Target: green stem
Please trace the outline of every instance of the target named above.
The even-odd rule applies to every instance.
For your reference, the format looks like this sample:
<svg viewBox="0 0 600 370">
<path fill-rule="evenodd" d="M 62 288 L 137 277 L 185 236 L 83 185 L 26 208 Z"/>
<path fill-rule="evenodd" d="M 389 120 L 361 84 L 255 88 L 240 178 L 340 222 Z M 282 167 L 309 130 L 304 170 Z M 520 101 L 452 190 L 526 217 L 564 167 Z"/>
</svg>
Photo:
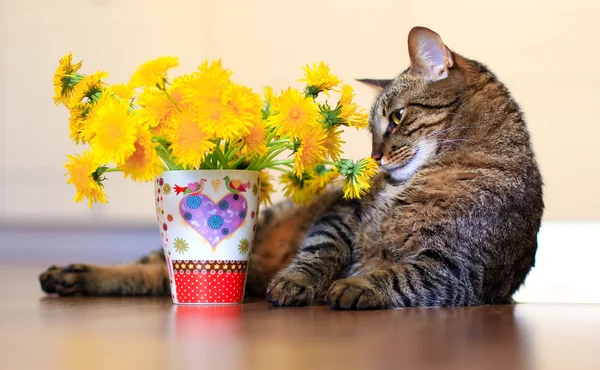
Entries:
<svg viewBox="0 0 600 370">
<path fill-rule="evenodd" d="M 224 147 L 223 152 L 227 158 L 227 154 L 229 150 L 229 140 L 226 140 L 225 143 Z"/>
<path fill-rule="evenodd" d="M 271 169 L 276 170 L 278 171 L 287 173 L 290 172 L 290 168 L 271 167 L 268 168 Z"/>
<path fill-rule="evenodd" d="M 266 138 L 266 142 L 268 143 L 275 137 L 276 133 L 277 130 L 274 128 L 273 127 L 269 133 Z"/>
<path fill-rule="evenodd" d="M 122 170 L 118 168 L 107 168 L 103 171 L 104 173 L 109 172 L 122 172 Z"/>
<path fill-rule="evenodd" d="M 215 167 L 209 160 L 205 160 L 205 161 L 201 163 L 200 168 L 201 169 L 215 169 Z"/>
<path fill-rule="evenodd" d="M 158 154 L 165 164 L 169 170 L 174 170 L 178 169 L 177 165 L 174 164 L 171 160 L 170 155 L 167 149 L 161 144 L 156 149 Z"/>
<path fill-rule="evenodd" d="M 289 143 L 289 140 L 287 139 L 281 139 L 283 140 L 278 140 L 271 142 L 270 142 L 267 144 L 269 147 L 278 145 L 280 144 Z"/>
<path fill-rule="evenodd" d="M 159 143 L 163 145 L 167 144 L 169 143 L 165 136 L 153 136 L 152 138 L 152 142 Z"/>
<path fill-rule="evenodd" d="M 285 147 L 273 150 L 270 154 L 268 152 L 267 154 L 266 161 L 270 161 L 272 160 L 280 154 L 287 150 L 293 149 L 285 145 Z"/>
<path fill-rule="evenodd" d="M 236 153 L 242 148 L 239 147 L 234 147 L 234 148 L 230 150 L 229 154 L 226 154 L 227 160 L 230 162 L 233 158 Z"/>
<path fill-rule="evenodd" d="M 246 159 L 246 155 L 243 155 L 234 162 L 230 167 L 230 168 L 235 169 L 237 169 L 239 165 L 243 163 Z"/>
<path fill-rule="evenodd" d="M 282 165 L 287 166 L 291 168 L 293 168 L 293 160 L 289 159 L 291 160 L 281 160 L 268 162 L 262 163 L 262 164 L 258 166 L 257 170 L 265 169 L 266 168 L 270 168 L 274 166 Z"/>
<path fill-rule="evenodd" d="M 248 170 L 252 170 L 255 165 L 257 168 L 261 168 L 265 162 L 266 163 L 267 163 L 273 160 L 276 156 L 280 154 L 284 151 L 290 149 L 288 146 L 286 146 L 282 148 L 272 148 L 266 153 L 263 156 L 259 157 L 254 157 L 250 163 L 247 168 Z"/>
<path fill-rule="evenodd" d="M 258 164 L 257 166 L 257 161 L 259 164 L 261 163 L 258 158 L 259 157 L 255 157 L 253 158 L 252 158 L 246 169 L 252 171 L 253 171 L 257 170 Z M 256 165 L 256 169 L 255 167 Z"/>
<path fill-rule="evenodd" d="M 135 113 L 135 109 L 131 103 L 130 104 L 128 109 L 128 113 L 133 114 Z M 114 93 L 111 93 L 111 96 L 120 102 L 124 101 L 119 97 L 119 96 Z M 97 98 L 94 96 L 92 100 L 93 102 L 97 102 L 99 99 L 99 97 Z"/>
<path fill-rule="evenodd" d="M 269 162 L 270 165 L 288 165 L 292 167 L 294 162 L 294 160 L 292 159 L 288 159 L 286 160 L 280 160 Z"/>
<path fill-rule="evenodd" d="M 215 148 L 214 152 L 222 166 L 223 169 L 227 169 L 228 167 L 228 162 L 225 156 L 221 150 L 219 143 L 217 143 L 217 145 Z"/>
</svg>

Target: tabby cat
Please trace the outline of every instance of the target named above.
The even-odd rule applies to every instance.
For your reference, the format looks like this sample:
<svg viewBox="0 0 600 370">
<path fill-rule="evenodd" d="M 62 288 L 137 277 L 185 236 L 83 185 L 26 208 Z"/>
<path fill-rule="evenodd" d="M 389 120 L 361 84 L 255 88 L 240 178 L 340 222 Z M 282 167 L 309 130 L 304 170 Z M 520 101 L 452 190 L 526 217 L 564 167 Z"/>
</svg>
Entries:
<svg viewBox="0 0 600 370">
<path fill-rule="evenodd" d="M 274 306 L 303 306 L 324 301 L 334 309 L 372 309 L 406 307 L 476 305 L 510 302 L 534 264 L 538 232 L 543 211 L 542 180 L 531 146 L 529 134 L 519 107 L 505 87 L 485 66 L 451 51 L 436 33 L 424 27 L 414 27 L 408 35 L 410 67 L 393 80 L 364 82 L 379 85 L 379 94 L 371 110 L 372 156 L 381 167 L 369 195 L 360 200 L 344 200 L 340 189 L 332 189 L 311 205 L 303 207 L 284 202 L 262 211 L 249 266 L 247 296 L 265 296 Z M 135 266 L 105 266 L 71 265 L 65 268 L 52 267 L 40 276 L 41 288 L 48 293 L 98 295 L 170 295 L 169 280 L 162 250 L 138 260 Z"/>
</svg>

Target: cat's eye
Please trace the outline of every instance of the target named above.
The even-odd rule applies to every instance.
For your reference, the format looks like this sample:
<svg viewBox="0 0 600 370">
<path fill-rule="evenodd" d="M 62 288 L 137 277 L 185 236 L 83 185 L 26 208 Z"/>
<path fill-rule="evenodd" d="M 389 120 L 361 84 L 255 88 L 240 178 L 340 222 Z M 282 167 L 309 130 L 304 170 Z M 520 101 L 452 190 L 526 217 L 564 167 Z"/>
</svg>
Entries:
<svg viewBox="0 0 600 370">
<path fill-rule="evenodd" d="M 392 112 L 390 116 L 390 121 L 395 125 L 399 125 L 402 119 L 404 112 L 404 108 L 402 108 Z"/>
</svg>

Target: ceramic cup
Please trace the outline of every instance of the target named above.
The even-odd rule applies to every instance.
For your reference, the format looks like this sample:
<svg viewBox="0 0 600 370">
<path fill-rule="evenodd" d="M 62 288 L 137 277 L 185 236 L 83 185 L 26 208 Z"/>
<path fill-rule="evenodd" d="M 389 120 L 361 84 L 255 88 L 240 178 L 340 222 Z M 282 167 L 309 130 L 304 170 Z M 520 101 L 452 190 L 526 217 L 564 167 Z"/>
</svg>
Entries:
<svg viewBox="0 0 600 370">
<path fill-rule="evenodd" d="M 158 222 L 170 278 L 172 297 L 174 304 L 224 304 L 241 303 L 243 300 L 249 254 L 252 247 L 258 215 L 260 185 L 258 172 L 239 170 L 182 170 L 180 171 L 167 171 L 155 180 L 155 198 Z"/>
</svg>

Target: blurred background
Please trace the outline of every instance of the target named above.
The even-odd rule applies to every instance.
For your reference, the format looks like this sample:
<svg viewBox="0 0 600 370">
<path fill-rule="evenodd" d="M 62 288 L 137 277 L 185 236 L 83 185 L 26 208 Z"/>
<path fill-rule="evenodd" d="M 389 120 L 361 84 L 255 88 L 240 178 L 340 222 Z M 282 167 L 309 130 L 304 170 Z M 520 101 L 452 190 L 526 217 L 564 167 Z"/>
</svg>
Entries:
<svg viewBox="0 0 600 370">
<path fill-rule="evenodd" d="M 549 1 L 504 1 L 499 3 L 476 1 L 362 1 L 322 0 L 286 1 L 122 0 L 0 0 L 0 257 L 4 259 L 28 258 L 69 260 L 89 258 L 105 261 L 114 261 L 113 250 L 125 251 L 125 258 L 161 246 L 157 235 L 151 183 L 142 184 L 123 179 L 120 174 L 110 174 L 107 189 L 110 203 L 89 209 L 85 203 L 73 203 L 74 188 L 66 183 L 64 164 L 67 154 L 79 153 L 83 149 L 71 143 L 68 134 L 68 111 L 53 104 L 52 76 L 62 55 L 72 50 L 75 60 L 83 60 L 83 74 L 103 69 L 110 73 L 109 83 L 126 82 L 139 64 L 162 55 L 178 56 L 182 65 L 170 74 L 189 73 L 205 59 L 221 58 L 235 80 L 260 91 L 264 85 L 272 85 L 276 91 L 289 85 L 300 86 L 301 68 L 308 63 L 325 61 L 339 77 L 355 86 L 358 103 L 368 109 L 376 92 L 352 80 L 358 78 L 392 78 L 408 65 L 406 34 L 415 24 L 435 29 L 452 50 L 487 64 L 513 93 L 525 113 L 544 179 L 546 210 L 540 237 L 538 263 L 518 297 L 522 301 L 600 302 L 600 292 L 594 282 L 600 281 L 596 267 L 600 254 L 600 196 L 600 167 L 596 151 L 600 130 L 596 113 L 600 81 L 600 45 L 598 24 L 600 5 L 593 0 Z M 370 154 L 370 138 L 366 131 L 346 130 L 346 156 L 356 159 Z"/>
</svg>

